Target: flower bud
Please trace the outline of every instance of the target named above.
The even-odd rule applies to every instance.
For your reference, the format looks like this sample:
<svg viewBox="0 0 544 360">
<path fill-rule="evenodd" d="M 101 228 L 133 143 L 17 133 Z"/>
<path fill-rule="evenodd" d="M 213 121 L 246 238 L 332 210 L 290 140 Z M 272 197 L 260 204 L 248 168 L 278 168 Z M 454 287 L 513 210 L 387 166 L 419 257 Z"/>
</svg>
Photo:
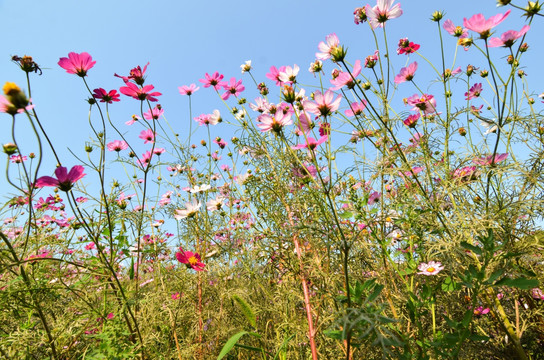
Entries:
<svg viewBox="0 0 544 360">
<path fill-rule="evenodd" d="M 13 143 L 7 143 L 3 145 L 3 151 L 8 155 L 12 155 L 16 153 L 18 149 L 17 150 L 17 146 Z"/>
<path fill-rule="evenodd" d="M 201 142 L 200 142 L 202 146 L 206 146 L 206 144 L 207 144 L 205 140 L 201 140 Z"/>
<path fill-rule="evenodd" d="M 368 90 L 372 87 L 371 86 L 370 82 L 366 82 L 362 84 L 362 87 L 364 90 Z"/>
<path fill-rule="evenodd" d="M 488 75 L 489 74 L 487 70 L 483 70 L 480 72 L 480 76 L 483 78 L 487 77 Z"/>
<path fill-rule="evenodd" d="M 466 72 L 467 76 L 469 76 L 470 77 L 476 69 L 474 66 L 469 64 L 467 67 Z"/>
<path fill-rule="evenodd" d="M 340 45 L 333 49 L 332 48 L 331 54 L 333 63 L 334 62 L 342 62 L 347 54 L 347 49 L 344 49 L 344 47 Z"/>
<path fill-rule="evenodd" d="M 462 127 L 458 129 L 459 135 L 464 137 L 465 135 L 466 137 L 467 132 L 465 128 Z"/>
<path fill-rule="evenodd" d="M 505 6 L 509 4 L 512 1 L 510 0 L 497 0 L 497 7 Z"/>
<path fill-rule="evenodd" d="M 432 15 L 431 20 L 435 22 L 438 22 L 443 18 L 444 14 L 442 11 L 434 11 Z"/>
<path fill-rule="evenodd" d="M 527 43 L 523 43 L 520 47 L 519 49 L 520 53 L 521 51 L 522 53 L 527 51 L 529 47 Z"/>
</svg>

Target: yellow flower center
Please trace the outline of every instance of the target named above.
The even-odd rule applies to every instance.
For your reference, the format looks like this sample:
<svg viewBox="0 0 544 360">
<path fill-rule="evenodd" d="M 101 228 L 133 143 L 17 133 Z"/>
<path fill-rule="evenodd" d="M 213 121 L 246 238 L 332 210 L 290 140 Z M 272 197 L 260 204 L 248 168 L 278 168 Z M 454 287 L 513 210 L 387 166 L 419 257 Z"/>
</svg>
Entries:
<svg viewBox="0 0 544 360">
<path fill-rule="evenodd" d="M 194 256 L 191 256 L 188 260 L 190 265 L 196 265 L 198 263 L 198 259 Z"/>
<path fill-rule="evenodd" d="M 17 94 L 21 92 L 21 90 L 15 83 L 11 82 L 6 82 L 3 87 L 4 94 L 7 96 L 12 96 Z"/>
<path fill-rule="evenodd" d="M 433 267 L 429 267 L 428 269 L 427 267 L 427 272 L 431 273 L 435 271 L 435 268 Z"/>
</svg>

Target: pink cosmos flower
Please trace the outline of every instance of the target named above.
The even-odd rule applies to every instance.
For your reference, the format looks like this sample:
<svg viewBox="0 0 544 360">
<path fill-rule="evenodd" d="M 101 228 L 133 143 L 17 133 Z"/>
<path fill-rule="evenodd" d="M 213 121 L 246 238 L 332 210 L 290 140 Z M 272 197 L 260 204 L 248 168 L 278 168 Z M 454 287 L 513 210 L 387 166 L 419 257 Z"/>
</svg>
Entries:
<svg viewBox="0 0 544 360">
<path fill-rule="evenodd" d="M 368 201 L 367 203 L 369 206 L 374 204 L 378 202 L 379 201 L 381 197 L 381 193 L 374 191 L 375 192 L 371 193 L 368 199 Z"/>
<path fill-rule="evenodd" d="M 363 99 L 362 102 L 354 102 L 350 104 L 350 109 L 345 110 L 345 112 L 344 112 L 346 116 L 351 117 L 361 115 L 366 107 L 367 101 Z"/>
<path fill-rule="evenodd" d="M 10 155 L 10 161 L 13 163 L 19 164 L 27 160 L 27 156 L 16 155 L 12 155 L 11 157 Z"/>
<path fill-rule="evenodd" d="M 269 74 L 268 72 L 265 76 L 269 79 L 275 81 L 277 86 L 281 86 L 283 85 L 282 82 L 279 77 L 281 72 L 285 71 L 286 67 L 287 66 L 281 66 L 278 70 L 275 66 L 271 66 L 270 69 Z"/>
<path fill-rule="evenodd" d="M 490 309 L 488 308 L 484 308 L 481 306 L 480 306 L 475 309 L 474 310 L 473 312 L 475 316 L 479 316 L 484 315 L 490 312 Z"/>
<path fill-rule="evenodd" d="M 127 83 L 131 80 L 135 82 L 137 84 L 141 86 L 145 83 L 145 79 L 144 75 L 146 71 L 149 64 L 149 62 L 144 66 L 143 71 L 139 65 L 136 67 L 130 70 L 129 76 L 121 76 L 117 74 L 113 75 L 120 78 L 126 83 Z"/>
<path fill-rule="evenodd" d="M 313 129 L 315 125 L 307 115 L 306 113 L 303 113 L 299 114 L 298 119 L 299 120 L 297 124 L 298 128 L 298 133 L 296 134 L 308 133 Z"/>
<path fill-rule="evenodd" d="M 334 33 L 333 33 L 326 36 L 326 42 L 321 41 L 318 45 L 319 52 L 315 54 L 317 59 L 320 60 L 326 60 L 332 57 L 332 53 L 339 45 L 339 40 L 336 34 Z"/>
<path fill-rule="evenodd" d="M 453 22 L 449 19 L 444 22 L 443 27 L 448 33 L 456 37 L 463 38 L 469 37 L 468 36 L 468 30 L 459 26 L 455 26 Z"/>
<path fill-rule="evenodd" d="M 261 129 L 262 133 L 263 132 L 273 131 L 279 133 L 283 128 L 285 126 L 292 125 L 293 121 L 290 113 L 284 113 L 280 111 L 273 115 L 269 114 L 263 114 L 258 117 L 259 124 L 256 125 Z"/>
<path fill-rule="evenodd" d="M 205 266 L 206 265 L 201 262 L 201 258 L 199 254 L 198 253 L 194 253 L 190 251 L 184 251 L 180 246 L 180 251 L 175 254 L 177 260 L 187 266 L 187 268 L 191 268 L 197 271 L 204 271 Z"/>
<path fill-rule="evenodd" d="M 236 77 L 232 77 L 229 82 L 230 83 L 226 83 L 223 87 L 226 92 L 220 97 L 224 100 L 227 100 L 233 94 L 236 98 L 243 90 L 244 92 L 245 88 L 242 84 L 242 80 L 236 81 Z"/>
<path fill-rule="evenodd" d="M 305 110 L 318 116 L 323 116 L 325 117 L 331 115 L 334 111 L 338 110 L 340 102 L 342 97 L 340 95 L 334 100 L 334 94 L 331 90 L 327 90 L 324 95 L 320 91 L 316 91 L 314 95 L 314 102 L 307 102 L 304 104 Z"/>
<path fill-rule="evenodd" d="M 479 34 L 481 39 L 487 39 L 491 34 L 490 30 L 499 24 L 506 19 L 506 18 L 510 13 L 510 9 L 503 14 L 498 14 L 493 16 L 486 20 L 483 14 L 475 14 L 469 19 L 464 18 L 463 25 L 466 28 Z"/>
<path fill-rule="evenodd" d="M 142 130 L 139 136 L 143 141 L 144 139 L 144 144 L 148 143 L 149 142 L 153 143 L 154 141 L 154 134 L 152 130 L 150 129 L 145 129 L 147 130 Z"/>
<path fill-rule="evenodd" d="M 140 117 L 136 115 L 132 115 L 132 116 L 131 120 L 130 120 L 126 122 L 125 123 L 125 124 L 130 126 L 131 125 L 135 123 L 137 121 L 142 119 Z"/>
<path fill-rule="evenodd" d="M 402 83 L 406 81 L 410 81 L 412 80 L 414 76 L 418 66 L 417 62 L 414 61 L 414 62 L 409 65 L 406 67 L 401 68 L 400 72 L 399 74 L 395 76 L 395 83 L 398 84 Z"/>
<path fill-rule="evenodd" d="M 198 90 L 199 90 L 199 87 L 198 87 L 193 83 L 189 85 L 190 86 L 184 85 L 178 88 L 181 95 L 186 95 L 190 96 L 191 95 Z"/>
<path fill-rule="evenodd" d="M 228 144 L 227 142 L 219 137 L 218 137 L 213 140 L 214 144 L 215 143 L 222 149 L 224 149 Z"/>
<path fill-rule="evenodd" d="M 160 105 L 158 105 L 144 113 L 144 118 L 147 120 L 156 120 L 158 119 L 163 115 L 164 111 Z"/>
<path fill-rule="evenodd" d="M 292 147 L 292 149 L 301 149 L 305 148 L 309 150 L 313 150 L 318 146 L 324 142 L 327 141 L 328 137 L 329 136 L 325 135 L 320 138 L 320 139 L 316 141 L 315 139 L 311 137 L 307 137 L 306 142 L 306 143 L 297 145 Z"/>
<path fill-rule="evenodd" d="M 409 41 L 408 38 L 404 38 L 399 40 L 398 48 L 397 50 L 397 54 L 408 54 L 416 52 L 420 47 L 420 45 Z"/>
<path fill-rule="evenodd" d="M 116 140 L 107 144 L 107 147 L 109 151 L 114 151 L 119 152 L 128 148 L 128 144 L 124 141 L 118 140 Z"/>
<path fill-rule="evenodd" d="M 544 300 L 544 292 L 539 288 L 533 288 L 531 291 L 532 297 L 537 300 Z"/>
<path fill-rule="evenodd" d="M 360 75 L 362 69 L 360 60 L 356 60 L 352 69 L 351 74 L 348 72 L 342 72 L 335 78 L 331 80 L 331 84 L 336 85 L 330 89 L 333 90 L 338 90 L 344 86 L 347 86 L 348 89 L 354 89 L 355 83 L 353 79 Z"/>
<path fill-rule="evenodd" d="M 130 82 L 126 82 L 126 86 L 122 87 L 119 89 L 121 93 L 127 96 L 133 97 L 135 99 L 143 101 L 147 99 L 152 102 L 155 102 L 159 100 L 155 96 L 163 95 L 159 92 L 149 92 L 154 89 L 154 85 L 147 85 L 140 88 L 135 84 Z"/>
<path fill-rule="evenodd" d="M 526 34 L 530 28 L 530 25 L 526 25 L 519 31 L 510 30 L 505 32 L 498 38 L 495 37 L 488 40 L 488 47 L 506 47 L 510 48 L 514 43 L 518 39 Z"/>
<path fill-rule="evenodd" d="M 418 269 L 419 270 L 418 274 L 429 276 L 438 274 L 440 271 L 444 269 L 444 268 L 440 262 L 431 261 L 428 263 L 423 263 L 419 264 Z"/>
<path fill-rule="evenodd" d="M 205 75 L 205 79 L 199 79 L 199 81 L 205 85 L 202 85 L 206 88 L 207 88 L 211 86 L 217 91 L 219 87 L 220 88 L 224 87 L 227 83 L 223 81 L 221 81 L 224 77 L 221 73 L 220 75 L 217 71 L 212 75 L 210 76 L 207 72 Z"/>
<path fill-rule="evenodd" d="M 77 165 L 72 167 L 70 171 L 68 172 L 66 167 L 56 167 L 55 172 L 56 179 L 52 177 L 48 176 L 44 176 L 37 179 L 35 186 L 38 188 L 49 186 L 58 187 L 62 191 L 68 191 L 72 188 L 73 184 L 85 176 L 83 166 Z"/>
<path fill-rule="evenodd" d="M 503 161 L 507 158 L 509 154 L 508 153 L 504 153 L 502 154 L 488 155 L 488 156 L 477 158 L 473 160 L 473 163 L 483 166 L 494 164 L 496 164 Z"/>
<path fill-rule="evenodd" d="M 113 102 L 119 102 L 120 100 L 120 96 L 115 89 L 108 92 L 104 89 L 102 88 L 98 88 L 93 90 L 93 97 L 100 100 L 100 102 L 105 102 L 109 104 Z"/>
<path fill-rule="evenodd" d="M 152 152 L 148 150 L 143 154 L 142 155 L 138 161 L 139 165 L 143 168 L 148 167 L 151 161 L 151 159 L 153 154 Z"/>
<path fill-rule="evenodd" d="M 453 178 L 459 179 L 463 181 L 475 180 L 478 174 L 475 166 L 467 166 L 465 167 L 456 169 L 452 174 Z"/>
<path fill-rule="evenodd" d="M 393 6 L 394 0 L 377 0 L 377 5 L 371 8 L 370 5 L 366 5 L 366 13 L 368 20 L 374 30 L 378 27 L 383 27 L 386 21 L 395 18 L 399 17 L 404 13 L 400 7 L 400 3 Z"/>
<path fill-rule="evenodd" d="M 85 77 L 88 70 L 92 68 L 97 61 L 92 61 L 92 57 L 86 52 L 79 53 L 71 52 L 68 54 L 68 58 L 64 57 L 59 59 L 58 65 L 64 69 L 71 74 L 75 74 L 81 77 Z"/>
<path fill-rule="evenodd" d="M 367 56 L 365 59 L 364 67 L 367 68 L 373 68 L 376 64 L 378 60 L 379 52 L 378 50 L 375 50 L 374 54 L 372 55 Z"/>
<path fill-rule="evenodd" d="M 172 300 L 176 300 L 180 299 L 181 296 L 179 292 L 178 292 L 171 294 L 171 298 Z"/>
<path fill-rule="evenodd" d="M 482 91 L 482 84 L 480 83 L 476 83 L 470 88 L 468 92 L 465 93 L 466 98 L 464 99 L 469 100 L 470 100 L 480 96 L 480 95 Z"/>
<path fill-rule="evenodd" d="M 415 94 L 414 95 L 406 99 L 406 103 L 413 106 L 412 111 L 420 110 L 426 115 L 432 114 L 436 112 L 436 100 L 433 95 L 427 94 L 419 95 Z"/>
<path fill-rule="evenodd" d="M 153 154 L 160 156 L 162 154 L 166 152 L 167 151 L 163 148 L 161 148 L 157 147 L 153 149 Z"/>
</svg>

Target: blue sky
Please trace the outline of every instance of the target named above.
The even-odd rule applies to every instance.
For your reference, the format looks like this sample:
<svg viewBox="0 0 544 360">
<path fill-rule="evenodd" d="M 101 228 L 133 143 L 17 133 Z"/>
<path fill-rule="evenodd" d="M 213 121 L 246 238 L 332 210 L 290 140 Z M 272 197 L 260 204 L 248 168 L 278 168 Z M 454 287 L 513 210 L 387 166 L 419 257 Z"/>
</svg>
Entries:
<svg viewBox="0 0 544 360">
<path fill-rule="evenodd" d="M 14 1 L 0 0 L 0 22 L 4 30 L 0 55 L 0 82 L 11 81 L 24 85 L 24 74 L 9 62 L 12 55 L 31 55 L 43 69 L 43 76 L 33 76 L 33 99 L 42 122 L 61 151 L 66 166 L 78 163 L 65 149 L 69 148 L 79 155 L 84 155 L 83 147 L 91 133 L 87 123 L 88 105 L 84 102 L 88 96 L 80 78 L 67 73 L 57 65 L 58 59 L 73 51 L 90 53 L 97 62 L 87 78 L 92 88 L 117 89 L 124 84 L 113 73 L 126 75 L 132 67 L 149 63 L 147 82 L 164 94 L 160 99 L 168 120 L 181 135 L 189 130 L 187 98 L 179 95 L 178 86 L 195 83 L 207 72 L 219 71 L 227 77 L 242 77 L 247 88 L 251 88 L 247 101 L 257 96 L 249 77 L 241 75 L 239 66 L 246 60 L 253 60 L 253 72 L 258 81 L 266 81 L 265 74 L 271 66 L 299 64 L 303 75 L 301 83 L 314 81 L 306 71 L 316 52 L 318 43 L 334 31 L 348 50 L 348 58 L 351 63 L 373 53 L 375 45 L 367 25 L 354 25 L 352 13 L 355 7 L 363 6 L 366 2 L 348 1 L 238 1 L 107 1 L 86 2 L 69 0 L 41 1 Z M 439 60 L 437 25 L 428 20 L 434 10 L 445 10 L 446 17 L 461 25 L 463 19 L 481 11 L 487 17 L 507 10 L 497 7 L 494 0 L 476 1 L 437 1 L 402 0 L 403 17 L 388 22 L 389 45 L 393 53 L 399 38 L 406 37 L 422 46 L 420 51 L 432 61 Z M 544 90 L 537 87 L 544 82 L 543 73 L 537 71 L 543 51 L 537 34 L 542 33 L 542 24 L 537 21 L 530 31 L 526 40 L 531 46 L 527 64 L 530 83 L 537 94 Z M 226 109 L 212 90 L 202 88 L 193 97 L 193 116 L 218 108 L 226 115 Z M 122 95 L 121 103 L 112 105 L 111 112 L 114 123 L 122 124 L 138 111 L 139 103 Z M 506 21 L 497 28 L 497 35 L 509 29 L 519 30 L 524 23 L 519 11 L 514 11 Z M 482 57 L 472 49 L 466 53 L 459 51 L 457 64 L 464 67 L 469 63 L 482 63 Z M 25 145 L 26 152 L 35 151 L 33 138 L 27 136 L 25 122 L 21 120 L 19 140 Z M 0 142 L 9 142 L 9 116 L 0 115 Z M 444 32 L 448 58 L 454 54 L 455 40 Z M 407 59 L 393 54 L 397 71 Z M 325 66 L 327 77 L 334 65 L 328 62 Z M 506 55 L 505 49 L 496 49 L 499 58 Z M 212 136 L 218 136 L 224 129 L 212 129 Z M 42 175 L 49 174 L 47 167 L 42 167 Z M 430 71 L 422 66 L 419 72 Z M 50 160 L 48 166 L 55 166 Z"/>
</svg>

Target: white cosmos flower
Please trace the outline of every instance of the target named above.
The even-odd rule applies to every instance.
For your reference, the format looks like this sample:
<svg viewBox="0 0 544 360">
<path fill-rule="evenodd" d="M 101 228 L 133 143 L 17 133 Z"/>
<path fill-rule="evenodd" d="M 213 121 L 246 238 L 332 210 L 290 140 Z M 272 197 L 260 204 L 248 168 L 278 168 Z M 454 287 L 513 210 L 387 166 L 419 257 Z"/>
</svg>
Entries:
<svg viewBox="0 0 544 360">
<path fill-rule="evenodd" d="M 201 206 L 200 202 L 199 202 L 195 199 L 194 199 L 190 202 L 185 204 L 186 209 L 177 209 L 176 208 L 174 217 L 176 220 L 180 220 L 188 217 L 192 217 L 197 213 Z"/>
</svg>

